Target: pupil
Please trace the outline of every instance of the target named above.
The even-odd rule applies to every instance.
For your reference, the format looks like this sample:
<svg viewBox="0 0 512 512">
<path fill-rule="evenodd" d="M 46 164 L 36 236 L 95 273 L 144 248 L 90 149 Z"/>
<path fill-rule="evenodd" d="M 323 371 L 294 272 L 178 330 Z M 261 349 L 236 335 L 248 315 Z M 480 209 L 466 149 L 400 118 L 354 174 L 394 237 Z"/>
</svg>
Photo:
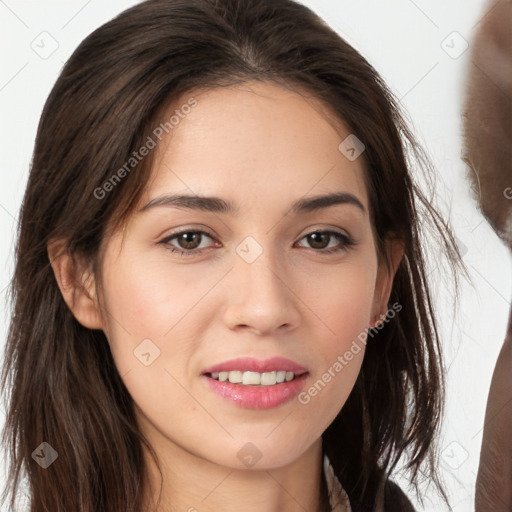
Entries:
<svg viewBox="0 0 512 512">
<path fill-rule="evenodd" d="M 196 233 L 186 233 L 182 234 L 182 241 L 185 241 L 184 245 L 180 244 L 185 248 L 195 248 L 194 243 L 197 247 L 197 239 L 195 243 L 194 241 L 194 237 L 197 237 L 198 240 L 200 236 L 200 234 Z"/>
<path fill-rule="evenodd" d="M 327 245 L 318 240 L 320 239 L 320 241 L 322 237 L 329 238 L 327 237 L 329 236 L 324 233 L 314 233 L 310 235 L 309 234 L 310 240 L 310 242 L 313 247 L 320 248 L 318 247 L 323 248 Z"/>
</svg>

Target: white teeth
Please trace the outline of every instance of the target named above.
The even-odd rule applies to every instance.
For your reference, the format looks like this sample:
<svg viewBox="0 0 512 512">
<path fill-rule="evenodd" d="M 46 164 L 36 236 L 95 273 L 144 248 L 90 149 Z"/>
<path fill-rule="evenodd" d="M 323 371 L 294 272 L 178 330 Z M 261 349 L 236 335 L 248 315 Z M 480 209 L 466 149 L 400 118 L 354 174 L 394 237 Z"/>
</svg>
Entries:
<svg viewBox="0 0 512 512">
<path fill-rule="evenodd" d="M 276 374 L 276 379 L 277 383 L 281 383 L 285 381 L 286 373 L 286 371 L 277 371 Z"/>
<path fill-rule="evenodd" d="M 243 379 L 241 371 L 230 371 L 229 374 L 228 379 L 230 383 L 242 383 L 242 379 Z"/>
<path fill-rule="evenodd" d="M 243 373 L 242 379 L 242 383 L 245 385 L 260 385 L 262 375 L 257 372 L 247 371 Z"/>
<path fill-rule="evenodd" d="M 278 371 L 264 372 L 262 373 L 250 371 L 243 372 L 239 371 L 220 372 L 215 372 L 211 373 L 211 378 L 224 382 L 228 381 L 231 383 L 256 386 L 260 385 L 263 386 L 269 386 L 293 380 L 295 376 L 294 372 Z"/>
<path fill-rule="evenodd" d="M 275 385 L 276 383 L 276 373 L 277 372 L 274 371 L 270 372 L 266 372 L 261 374 L 261 385 Z"/>
</svg>

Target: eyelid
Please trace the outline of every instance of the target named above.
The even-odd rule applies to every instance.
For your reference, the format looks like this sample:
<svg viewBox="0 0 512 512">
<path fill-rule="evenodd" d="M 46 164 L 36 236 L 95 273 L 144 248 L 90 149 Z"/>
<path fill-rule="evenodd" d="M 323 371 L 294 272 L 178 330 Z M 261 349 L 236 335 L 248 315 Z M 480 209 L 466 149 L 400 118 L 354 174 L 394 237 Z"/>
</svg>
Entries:
<svg viewBox="0 0 512 512">
<path fill-rule="evenodd" d="M 354 239 L 347 230 L 339 227 L 333 226 L 328 225 L 328 226 L 322 225 L 324 226 L 318 226 L 317 224 L 313 224 L 313 225 L 306 227 L 302 235 L 297 239 L 299 240 L 310 234 L 319 232 L 322 233 L 333 233 L 341 235 L 351 239 Z"/>
</svg>

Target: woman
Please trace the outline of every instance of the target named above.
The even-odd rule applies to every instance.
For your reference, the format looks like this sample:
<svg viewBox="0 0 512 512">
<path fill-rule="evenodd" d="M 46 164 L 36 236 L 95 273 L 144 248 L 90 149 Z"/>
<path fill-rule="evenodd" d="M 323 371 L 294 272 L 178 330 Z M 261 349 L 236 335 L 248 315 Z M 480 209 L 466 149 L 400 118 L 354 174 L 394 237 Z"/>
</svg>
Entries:
<svg viewBox="0 0 512 512">
<path fill-rule="evenodd" d="M 62 71 L 42 113 L 30 176 L 22 208 L 15 275 L 12 286 L 14 306 L 2 382 L 12 386 L 4 438 L 12 441 L 11 485 L 27 470 L 32 511 L 302 510 L 403 511 L 414 508 L 390 477 L 403 455 L 414 485 L 420 470 L 437 484 L 436 437 L 442 410 L 442 360 L 423 256 L 420 214 L 434 227 L 454 269 L 460 260 L 451 232 L 411 180 L 406 152 L 425 163 L 388 90 L 369 63 L 308 9 L 288 0 L 155 0 L 136 5 L 94 32 L 77 49 Z"/>
</svg>

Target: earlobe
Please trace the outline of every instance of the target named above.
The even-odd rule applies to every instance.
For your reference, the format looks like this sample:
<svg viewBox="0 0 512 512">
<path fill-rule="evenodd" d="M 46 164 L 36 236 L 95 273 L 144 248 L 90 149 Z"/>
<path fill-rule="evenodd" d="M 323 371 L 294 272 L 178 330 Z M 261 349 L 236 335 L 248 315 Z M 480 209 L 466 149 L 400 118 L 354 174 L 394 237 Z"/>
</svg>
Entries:
<svg viewBox="0 0 512 512">
<path fill-rule="evenodd" d="M 402 241 L 397 239 L 392 239 L 387 242 L 388 260 L 390 264 L 386 265 L 386 261 L 381 261 L 378 269 L 375 288 L 374 297 L 370 327 L 375 327 L 381 323 L 386 316 L 389 301 L 395 275 L 401 261 L 404 255 L 404 245 Z"/>
<path fill-rule="evenodd" d="M 63 240 L 51 240 L 47 246 L 48 255 L 55 277 L 63 298 L 77 320 L 84 326 L 91 329 L 102 329 L 103 325 L 99 309 L 96 290 L 94 275 L 91 269 L 82 262 L 82 260 L 78 260 L 69 253 Z"/>
</svg>

